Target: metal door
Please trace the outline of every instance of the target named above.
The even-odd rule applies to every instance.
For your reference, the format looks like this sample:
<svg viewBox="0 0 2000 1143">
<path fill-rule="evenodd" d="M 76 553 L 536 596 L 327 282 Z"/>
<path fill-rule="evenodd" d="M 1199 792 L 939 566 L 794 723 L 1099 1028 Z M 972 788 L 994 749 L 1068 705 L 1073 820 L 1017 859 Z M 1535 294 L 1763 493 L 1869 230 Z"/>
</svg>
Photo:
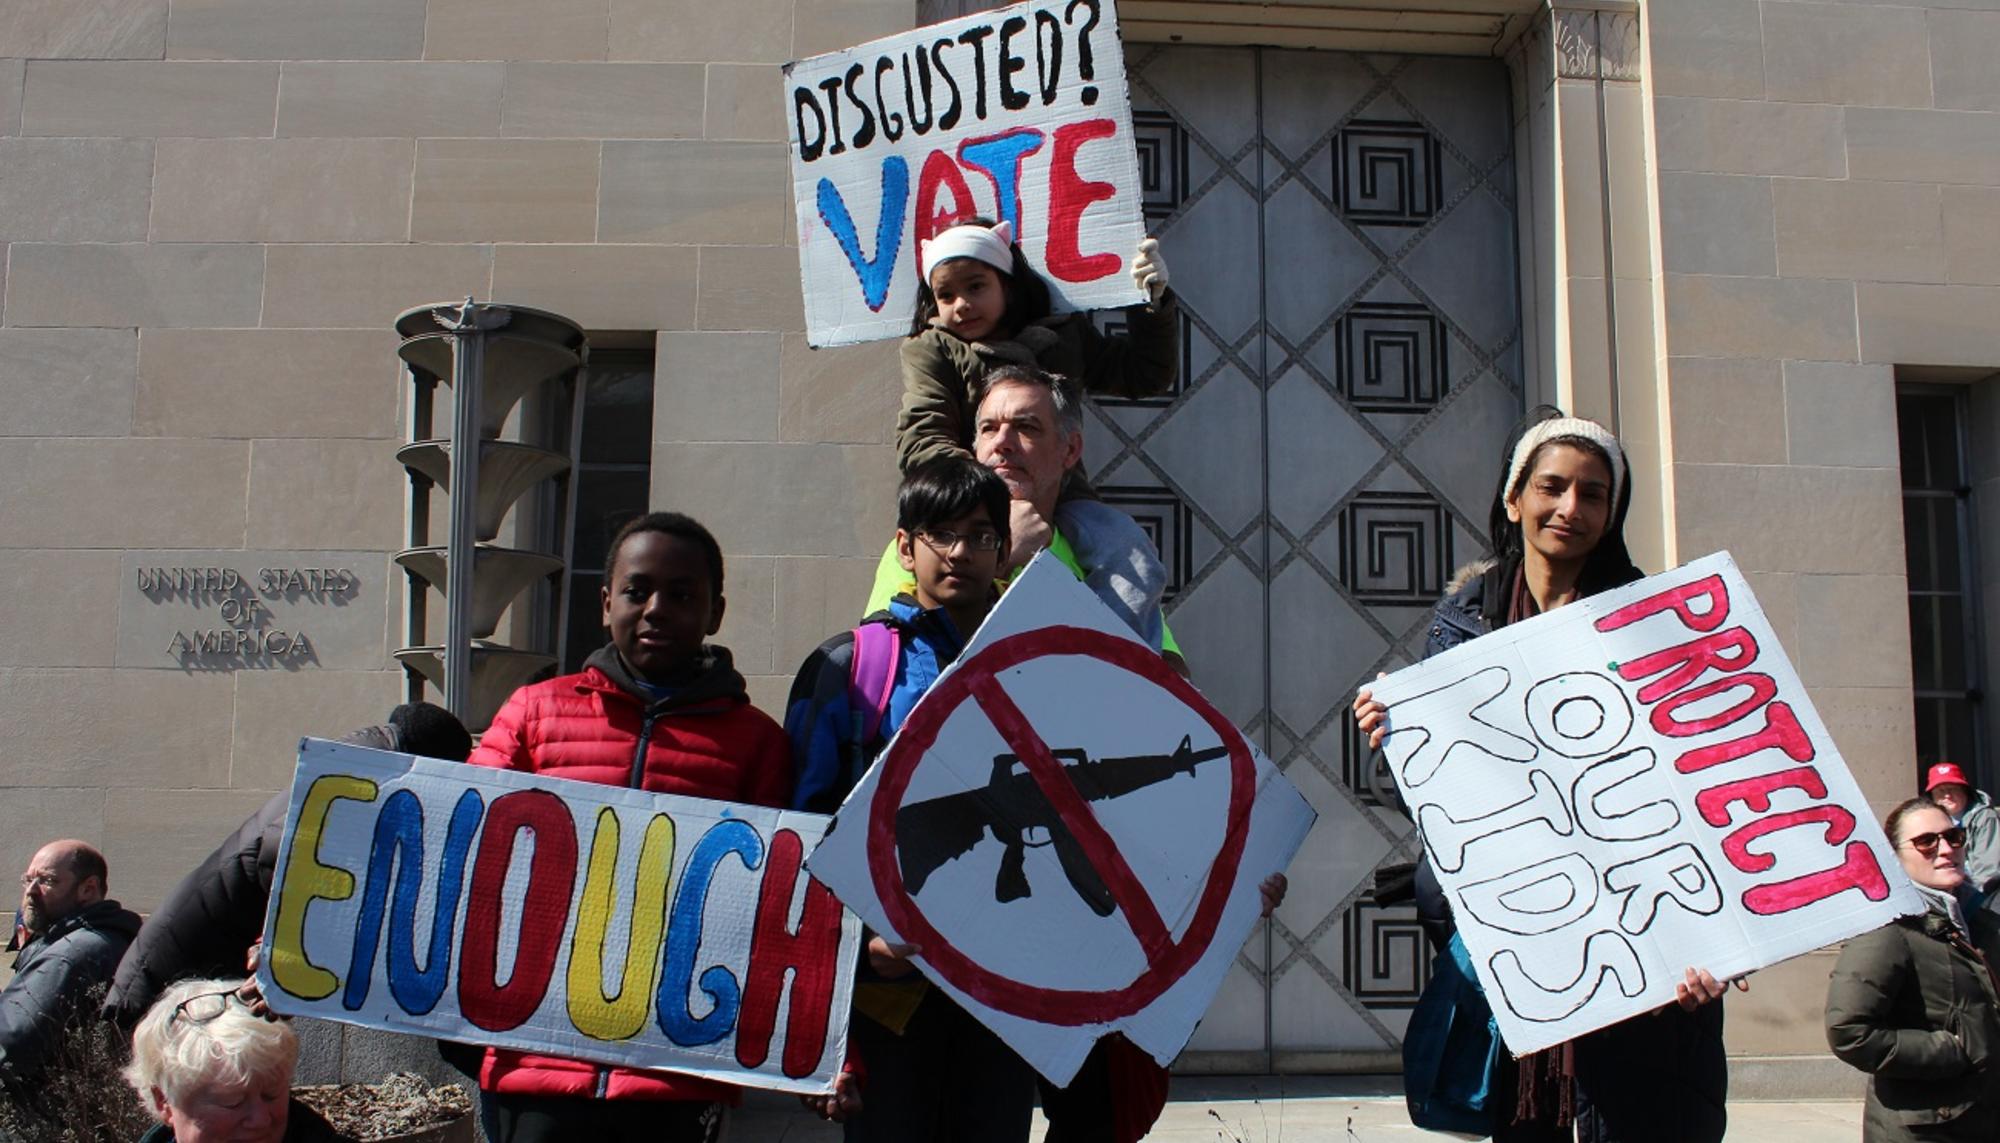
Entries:
<svg viewBox="0 0 2000 1143">
<path fill-rule="evenodd" d="M 1499 61 L 1129 44 L 1127 53 L 1150 232 L 1160 236 L 1182 304 L 1184 355 L 1178 392 L 1159 400 L 1098 403 L 1089 426 L 1087 460 L 1100 490 L 1149 528 L 1171 570 L 1169 617 L 1204 692 L 1264 748 L 1319 811 L 1319 822 L 1292 868 L 1290 898 L 1272 923 L 1247 943 L 1180 1065 L 1190 1071 L 1398 1070 L 1400 1036 L 1430 967 L 1412 909 L 1375 906 L 1370 895 L 1376 866 L 1412 857 L 1411 823 L 1382 802 L 1347 709 L 1357 685 L 1419 653 L 1427 614 L 1457 564 L 1479 557 L 1500 445 L 1523 405 L 1508 77 Z"/>
</svg>

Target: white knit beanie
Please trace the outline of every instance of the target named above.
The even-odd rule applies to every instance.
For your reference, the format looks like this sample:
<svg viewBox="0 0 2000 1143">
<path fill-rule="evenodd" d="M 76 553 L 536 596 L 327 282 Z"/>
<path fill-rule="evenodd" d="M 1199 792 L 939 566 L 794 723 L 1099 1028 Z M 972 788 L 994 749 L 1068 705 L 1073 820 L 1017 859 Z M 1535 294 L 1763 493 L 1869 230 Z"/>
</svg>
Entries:
<svg viewBox="0 0 2000 1143">
<path fill-rule="evenodd" d="M 1609 502 L 1615 514 L 1627 473 L 1626 459 L 1618 440 L 1609 430 L 1591 420 L 1564 416 L 1539 422 L 1527 430 L 1514 448 L 1502 497 L 1511 498 L 1523 477 L 1525 467 L 1537 448 L 1544 443 L 1565 438 L 1576 438 L 1599 446 L 1611 461 L 1612 483 Z"/>
<path fill-rule="evenodd" d="M 972 258 L 993 267 L 1003 274 L 1011 274 L 1014 266 L 1012 251 L 1013 229 L 1008 222 L 1002 221 L 990 228 L 975 224 L 963 224 L 951 227 L 920 243 L 921 272 L 926 282 L 937 265 L 954 258 Z"/>
</svg>

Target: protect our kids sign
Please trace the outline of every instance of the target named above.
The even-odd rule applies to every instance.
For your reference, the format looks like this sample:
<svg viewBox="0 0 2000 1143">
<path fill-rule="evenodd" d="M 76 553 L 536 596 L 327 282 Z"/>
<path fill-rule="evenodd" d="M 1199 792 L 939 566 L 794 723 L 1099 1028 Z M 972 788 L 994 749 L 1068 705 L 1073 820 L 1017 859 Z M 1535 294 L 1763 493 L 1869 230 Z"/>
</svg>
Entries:
<svg viewBox="0 0 2000 1143">
<path fill-rule="evenodd" d="M 679 1071 L 742 1085 L 802 1092 L 827 1090 L 845 1053 L 847 1018 L 860 934 L 858 920 L 802 870 L 802 858 L 827 827 L 828 818 L 521 774 L 309 739 L 303 741 L 265 926 L 259 981 L 273 1010 L 395 1031 L 633 1067 Z"/>
<path fill-rule="evenodd" d="M 1491 633 L 1382 680 L 1371 688 L 1388 709 L 1387 756 L 1511 1051 L 1523 1055 L 1672 1002 L 1686 968 L 1706 968 L 1722 979 L 1867 931 L 1922 905 L 1746 583 L 1725 552 Z"/>
<path fill-rule="evenodd" d="M 1144 231 L 1125 70 L 1113 0 L 1049 0 L 1001 8 L 785 65 L 784 76 L 808 338 L 814 347 L 906 335 L 916 301 L 919 242 L 974 214 L 1010 223 L 1028 260 L 1047 281 L 1058 312 L 1134 304 L 1146 298 L 1129 277 L 1129 260 Z"/>
<path fill-rule="evenodd" d="M 953 666 L 927 692 L 835 816 L 835 824 L 809 858 L 809 867 L 878 932 L 920 948 L 913 958 L 928 978 L 1054 1083 L 1068 1084 L 1096 1040 L 1116 1029 L 1164 1065 L 1181 1051 L 1260 915 L 1259 881 L 1286 866 L 1314 822 L 1314 811 L 1269 760 L 1058 562 L 1044 552 L 1013 584 Z"/>
</svg>

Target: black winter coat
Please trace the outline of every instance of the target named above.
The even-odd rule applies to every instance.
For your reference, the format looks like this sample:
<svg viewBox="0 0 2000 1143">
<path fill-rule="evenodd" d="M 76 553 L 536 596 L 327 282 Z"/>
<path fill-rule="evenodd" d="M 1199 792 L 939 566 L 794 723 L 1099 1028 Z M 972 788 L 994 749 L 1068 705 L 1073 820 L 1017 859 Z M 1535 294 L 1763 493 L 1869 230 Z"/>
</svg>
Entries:
<svg viewBox="0 0 2000 1143">
<path fill-rule="evenodd" d="M 114 900 L 103 900 L 62 918 L 23 945 L 14 963 L 15 976 L 0 993 L 0 1083 L 15 1092 L 30 1084 L 43 1067 L 44 1058 L 68 1025 L 75 1006 L 89 990 L 109 979 L 140 927 L 140 917 Z"/>
<path fill-rule="evenodd" d="M 156 999 L 171 983 L 194 977 L 243 977 L 248 949 L 260 936 L 290 795 L 279 792 L 251 815 L 232 835 L 182 879 L 147 921 L 118 970 L 103 1007 L 104 1016 L 129 1033 Z"/>
<path fill-rule="evenodd" d="M 1993 913 L 1972 910 L 1973 942 L 1960 937 L 1939 905 L 1923 913 L 1903 918 L 1847 942 L 1832 973 L 1825 1014 L 1828 1043 L 1837 1057 L 1871 1075 L 1862 1138 L 1872 1143 L 1920 1139 L 1993 1140 L 2000 1128 L 2000 999 L 1989 966 L 2000 954 L 2000 938 Z"/>
<path fill-rule="evenodd" d="M 260 938 L 289 802 L 290 792 L 280 791 L 242 823 L 235 832 L 183 878 L 148 919 L 118 970 L 103 1007 L 103 1015 L 129 1034 L 157 997 L 171 984 L 190 977 L 244 977 L 247 951 Z M 359 729 L 341 741 L 374 749 L 399 750 L 397 730 L 386 725 Z"/>
<path fill-rule="evenodd" d="M 1723 1005 L 1719 999 L 1690 1013 L 1675 1006 L 1632 1018 L 1573 1040 L 1577 1086 L 1577 1137 L 1580 1143 L 1706 1143 L 1722 1139 L 1726 1127 L 1727 1063 L 1723 1040 Z M 1426 659 L 1504 626 L 1514 568 L 1489 560 L 1462 568 L 1434 609 L 1425 647 Z M 1441 947 L 1454 931 L 1449 909 L 1427 857 L 1417 866 L 1416 889 L 1419 917 L 1431 939 Z M 1506 1108 L 1512 1106 L 1511 1091 L 1504 1096 Z"/>
<path fill-rule="evenodd" d="M 310 1107 L 293 1097 L 289 1102 L 286 1131 L 281 1143 L 353 1143 L 347 1136 L 338 1134 L 327 1121 Z M 176 1136 L 172 1129 L 161 1123 L 154 1126 L 141 1136 L 137 1143 L 175 1143 Z"/>
</svg>

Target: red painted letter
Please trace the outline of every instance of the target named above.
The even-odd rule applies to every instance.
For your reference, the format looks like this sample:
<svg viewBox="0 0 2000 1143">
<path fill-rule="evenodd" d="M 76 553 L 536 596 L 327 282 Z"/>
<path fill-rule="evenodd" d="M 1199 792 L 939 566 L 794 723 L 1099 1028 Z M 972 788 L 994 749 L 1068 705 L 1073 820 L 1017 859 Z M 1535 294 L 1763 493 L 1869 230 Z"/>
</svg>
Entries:
<svg viewBox="0 0 2000 1143">
<path fill-rule="evenodd" d="M 491 802 L 473 873 L 459 971 L 459 1005 L 465 1019 L 488 1031 L 507 1031 L 525 1022 L 541 1004 L 553 971 L 568 918 L 577 862 L 577 838 L 570 810 L 556 795 L 538 789 L 509 793 Z M 506 985 L 497 983 L 502 895 L 518 835 L 523 828 L 532 832 L 534 845 L 512 969 Z"/>
<path fill-rule="evenodd" d="M 1838 867 L 1786 881 L 1755 887 L 1745 893 L 1743 900 L 1748 909 L 1761 915 L 1772 915 L 1792 911 L 1851 888 L 1860 888 L 1867 899 L 1877 901 L 1887 899 L 1889 887 L 1873 852 L 1864 842 L 1854 841 L 1847 844 L 1842 864 Z"/>
<path fill-rule="evenodd" d="M 1778 686 L 1773 679 L 1759 672 L 1724 677 L 1680 692 L 1652 708 L 1650 723 L 1657 732 L 1671 737 L 1690 737 L 1728 726 L 1746 717 L 1775 696 Z M 1717 695 L 1748 687 L 1750 694 L 1719 714 L 1699 718 L 1691 722 L 1682 722 L 1673 717 L 1675 711 L 1686 705 Z"/>
<path fill-rule="evenodd" d="M 1712 766 L 1743 758 L 1768 748 L 1778 748 L 1795 761 L 1811 761 L 1815 755 L 1811 742 L 1789 705 L 1781 701 L 1774 701 L 1765 706 L 1766 726 L 1745 737 L 1689 751 L 1676 760 L 1676 769 L 1683 773 L 1693 773 Z"/>
<path fill-rule="evenodd" d="M 1739 801 L 1757 814 L 1767 813 L 1771 808 L 1770 795 L 1780 790 L 1794 788 L 1803 790 L 1814 799 L 1826 797 L 1827 790 L 1816 770 L 1810 767 L 1799 767 L 1780 772 L 1748 778 L 1701 790 L 1696 796 L 1696 806 L 1702 818 L 1710 824 L 1719 827 L 1730 825 L 1734 819 L 1729 807 L 1731 803 Z"/>
<path fill-rule="evenodd" d="M 1081 215 L 1091 203 L 1113 197 L 1117 189 L 1110 183 L 1083 180 L 1076 172 L 1076 153 L 1085 142 L 1114 135 L 1117 125 L 1109 118 L 1066 124 L 1055 130 L 1050 176 L 1049 228 L 1045 252 L 1045 266 L 1051 275 L 1068 282 L 1090 282 L 1116 273 L 1123 263 L 1118 255 L 1107 253 L 1083 255 L 1078 246 Z"/>
<path fill-rule="evenodd" d="M 1620 664 L 1617 673 L 1627 681 L 1637 681 L 1665 671 L 1667 675 L 1643 686 L 1638 692 L 1638 701 L 1649 705 L 1697 680 L 1704 671 L 1712 667 L 1725 673 L 1743 670 L 1756 661 L 1760 649 L 1753 637 L 1742 627 L 1734 627 Z"/>
<path fill-rule="evenodd" d="M 978 213 L 969 185 L 957 164 L 942 150 L 933 150 L 926 158 L 919 175 L 914 211 L 915 241 L 911 250 L 913 265 L 921 279 L 921 244 L 944 230 Z M 951 201 L 948 209 L 940 200 L 940 195 L 949 193 Z"/>
<path fill-rule="evenodd" d="M 744 1067 L 756 1068 L 766 1060 L 788 968 L 793 972 L 782 1066 L 785 1074 L 794 1078 L 810 1075 L 817 1067 L 826 1045 L 841 933 L 842 909 L 836 897 L 818 880 L 808 880 L 797 930 L 790 929 L 787 924 L 804 850 L 797 833 L 782 829 L 771 838 L 762 882 L 737 1033 L 737 1058 Z"/>
<path fill-rule="evenodd" d="M 1825 841 L 1831 846 L 1837 846 L 1851 836 L 1855 821 L 1852 814 L 1839 805 L 1824 805 L 1786 813 L 1749 823 L 1723 838 L 1722 848 L 1730 863 L 1745 873 L 1762 873 L 1774 867 L 1775 859 L 1770 855 L 1749 852 L 1748 845 L 1764 835 L 1813 822 L 1825 823 Z"/>
<path fill-rule="evenodd" d="M 1597 621 L 1594 627 L 1603 632 L 1609 632 L 1669 609 L 1675 612 L 1687 629 L 1705 632 L 1715 630 L 1729 614 L 1729 603 L 1726 586 L 1719 575 L 1688 583 L 1626 606 Z M 1693 611 L 1688 605 L 1697 598 L 1707 598 L 1708 610 L 1701 612 Z"/>
</svg>

